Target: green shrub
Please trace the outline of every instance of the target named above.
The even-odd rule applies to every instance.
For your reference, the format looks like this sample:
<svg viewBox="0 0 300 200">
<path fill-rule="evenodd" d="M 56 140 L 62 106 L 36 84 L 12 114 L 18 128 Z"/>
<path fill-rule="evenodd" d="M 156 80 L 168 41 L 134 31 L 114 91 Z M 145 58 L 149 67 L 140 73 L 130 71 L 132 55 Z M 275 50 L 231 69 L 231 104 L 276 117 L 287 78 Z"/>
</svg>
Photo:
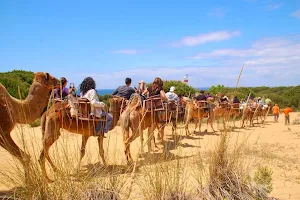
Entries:
<svg viewBox="0 0 300 200">
<path fill-rule="evenodd" d="M 18 86 L 20 89 L 21 98 L 24 99 L 27 97 L 29 89 L 31 85 L 34 78 L 34 73 L 29 71 L 17 70 L 15 70 L 11 72 L 0 73 L 0 83 L 2 83 L 9 93 L 12 96 L 19 99 L 20 97 L 18 90 Z"/>
</svg>

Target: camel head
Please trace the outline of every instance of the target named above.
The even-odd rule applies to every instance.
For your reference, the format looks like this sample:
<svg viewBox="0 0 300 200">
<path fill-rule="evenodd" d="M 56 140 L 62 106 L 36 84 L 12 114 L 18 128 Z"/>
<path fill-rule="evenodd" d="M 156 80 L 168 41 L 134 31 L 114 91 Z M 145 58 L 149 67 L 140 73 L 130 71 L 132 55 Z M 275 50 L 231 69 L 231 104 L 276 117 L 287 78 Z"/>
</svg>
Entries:
<svg viewBox="0 0 300 200">
<path fill-rule="evenodd" d="M 49 73 L 37 72 L 36 74 L 35 72 L 34 82 L 38 82 L 40 83 L 50 90 L 52 90 L 52 86 L 55 87 L 59 87 L 60 85 L 60 81 L 56 78 L 50 75 Z"/>
</svg>

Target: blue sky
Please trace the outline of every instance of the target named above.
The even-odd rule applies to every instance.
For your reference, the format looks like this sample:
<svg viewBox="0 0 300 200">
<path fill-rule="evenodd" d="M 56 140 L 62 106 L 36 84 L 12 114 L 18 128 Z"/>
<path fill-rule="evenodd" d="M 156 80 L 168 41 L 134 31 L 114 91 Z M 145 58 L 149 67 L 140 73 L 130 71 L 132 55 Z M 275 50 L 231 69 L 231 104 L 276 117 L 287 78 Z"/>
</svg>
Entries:
<svg viewBox="0 0 300 200">
<path fill-rule="evenodd" d="M 69 81 L 78 85 L 87 76 L 91 76 L 96 80 L 97 88 L 113 88 L 123 84 L 126 77 L 131 77 L 134 84 L 142 79 L 150 83 L 156 76 L 165 79 L 181 80 L 185 74 L 189 74 L 189 83 L 195 87 L 204 87 L 222 83 L 227 86 L 235 86 L 241 67 L 245 66 L 240 82 L 240 86 L 259 86 L 298 85 L 300 74 L 300 1 L 292 0 L 281 1 L 277 0 L 193 1 L 60 1 L 18 1 L 2 0 L 0 4 L 0 71 L 4 72 L 19 69 L 48 72 L 57 77 L 65 76 Z"/>
</svg>

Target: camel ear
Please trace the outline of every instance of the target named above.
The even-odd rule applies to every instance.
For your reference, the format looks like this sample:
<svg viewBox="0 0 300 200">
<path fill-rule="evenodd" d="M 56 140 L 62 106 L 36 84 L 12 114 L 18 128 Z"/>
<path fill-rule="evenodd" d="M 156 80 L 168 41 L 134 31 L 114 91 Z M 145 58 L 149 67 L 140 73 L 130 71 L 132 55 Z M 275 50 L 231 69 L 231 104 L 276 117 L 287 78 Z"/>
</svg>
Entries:
<svg viewBox="0 0 300 200">
<path fill-rule="evenodd" d="M 45 79 L 47 82 L 50 78 L 50 74 L 49 73 L 45 73 Z"/>
</svg>

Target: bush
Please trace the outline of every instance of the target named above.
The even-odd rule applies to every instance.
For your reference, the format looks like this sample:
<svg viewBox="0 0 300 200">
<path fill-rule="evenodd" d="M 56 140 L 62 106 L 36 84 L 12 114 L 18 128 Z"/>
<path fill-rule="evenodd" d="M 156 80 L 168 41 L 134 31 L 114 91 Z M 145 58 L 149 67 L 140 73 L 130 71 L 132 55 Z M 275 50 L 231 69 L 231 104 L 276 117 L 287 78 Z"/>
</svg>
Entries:
<svg viewBox="0 0 300 200">
<path fill-rule="evenodd" d="M 190 96 L 190 95 L 195 93 L 196 92 L 194 88 L 180 81 L 176 81 L 170 80 L 168 81 L 164 81 L 164 91 L 167 92 L 171 89 L 169 88 L 173 86 L 175 87 L 175 91 L 177 95 Z"/>
<path fill-rule="evenodd" d="M 27 97 L 29 89 L 31 85 L 34 78 L 34 73 L 30 71 L 17 70 L 11 71 L 13 72 L 0 73 L 0 83 L 2 83 L 7 90 L 10 95 L 16 98 L 20 98 L 20 96 L 21 94 L 21 98 L 24 99 Z M 20 94 L 20 95 L 19 95 L 18 88 L 20 88 Z"/>
</svg>

